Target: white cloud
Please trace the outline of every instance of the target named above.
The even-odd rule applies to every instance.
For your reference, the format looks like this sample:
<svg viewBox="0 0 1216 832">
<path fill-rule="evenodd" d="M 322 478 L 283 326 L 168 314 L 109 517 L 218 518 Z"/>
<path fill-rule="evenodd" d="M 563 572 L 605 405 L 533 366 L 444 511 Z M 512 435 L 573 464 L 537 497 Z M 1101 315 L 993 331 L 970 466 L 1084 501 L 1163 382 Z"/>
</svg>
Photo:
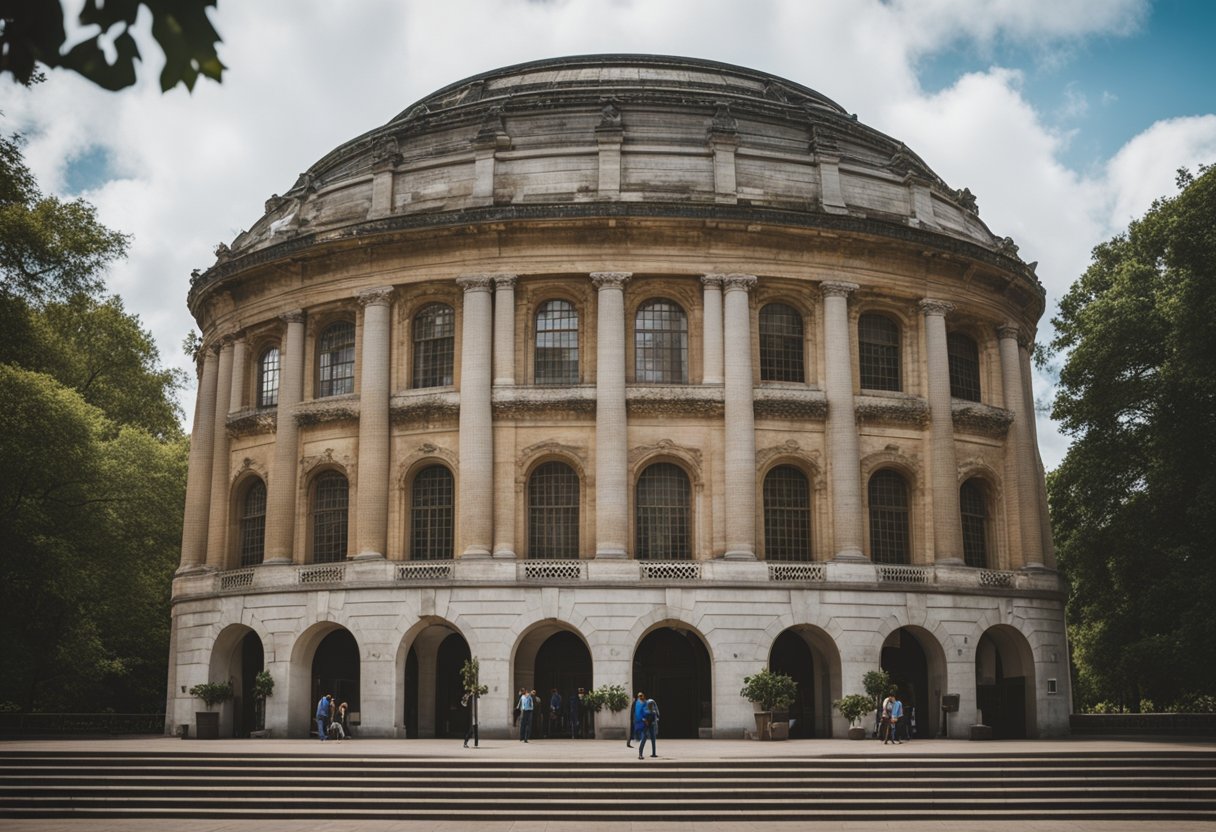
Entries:
<svg viewBox="0 0 1216 832">
<path fill-rule="evenodd" d="M 978 195 L 982 216 L 996 234 L 1014 236 L 1025 259 L 1037 261 L 1052 302 L 1085 267 L 1090 249 L 1172 187 L 1174 168 L 1212 160 L 1216 139 L 1216 115 L 1151 124 L 1098 172 L 1078 173 L 1060 162 L 1068 136 L 1054 130 L 1022 92 L 1020 74 L 1000 67 L 965 76 L 937 94 L 924 94 L 914 73 L 917 60 L 943 49 L 1009 42 L 1039 49 L 1064 49 L 1088 37 L 1126 35 L 1144 22 L 1146 0 L 780 0 L 746 4 L 724 0 L 557 0 L 541 3 L 506 0 L 334 3 L 317 0 L 266 0 L 254 4 L 225 1 L 212 16 L 224 39 L 220 54 L 228 69 L 222 86 L 201 80 L 194 92 L 158 92 L 159 57 L 152 45 L 138 86 L 115 96 L 61 71 L 30 91 L 0 83 L 3 128 L 28 133 L 27 158 L 45 190 L 62 190 L 69 161 L 90 147 L 103 147 L 116 178 L 88 194 L 107 224 L 136 235 L 131 257 L 112 271 L 110 283 L 153 331 L 167 361 L 186 368 L 178 343 L 193 324 L 184 306 L 190 269 L 211 264 L 213 248 L 256 220 L 268 195 L 289 189 L 296 176 L 333 147 L 386 121 L 425 94 L 469 75 L 514 62 L 589 52 L 648 52 L 698 56 L 774 72 L 821 91 L 877 128 L 904 140 L 954 187 L 968 186 Z M 1048 466 L 1058 461 L 1064 444 L 1050 425 L 1039 425 Z M 193 390 L 182 399 L 190 412 Z"/>
</svg>

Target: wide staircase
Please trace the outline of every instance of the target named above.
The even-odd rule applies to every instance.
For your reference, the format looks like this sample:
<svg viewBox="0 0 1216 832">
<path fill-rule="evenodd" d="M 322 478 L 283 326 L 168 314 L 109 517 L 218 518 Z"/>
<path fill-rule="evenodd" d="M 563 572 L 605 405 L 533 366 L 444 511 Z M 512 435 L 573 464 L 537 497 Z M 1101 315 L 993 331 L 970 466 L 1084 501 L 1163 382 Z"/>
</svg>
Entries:
<svg viewBox="0 0 1216 832">
<path fill-rule="evenodd" d="M 0 752 L 0 826 L 14 818 L 365 819 L 647 821 L 969 819 L 1216 820 L 1216 753 L 1182 749 L 1171 752 L 972 753 L 875 756 L 860 754 L 798 758 L 601 763 L 535 762 L 522 769 L 518 761 L 380 756 L 349 758 L 283 754 Z"/>
</svg>

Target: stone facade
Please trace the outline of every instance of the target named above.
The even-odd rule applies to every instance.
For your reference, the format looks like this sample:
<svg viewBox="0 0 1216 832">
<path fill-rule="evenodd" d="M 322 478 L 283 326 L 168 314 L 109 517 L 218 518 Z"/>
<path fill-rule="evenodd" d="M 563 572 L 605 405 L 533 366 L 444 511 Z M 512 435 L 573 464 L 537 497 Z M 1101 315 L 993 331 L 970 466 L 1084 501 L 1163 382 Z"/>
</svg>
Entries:
<svg viewBox="0 0 1216 832">
<path fill-rule="evenodd" d="M 251 674 L 264 666 L 277 681 L 265 718 L 272 735 L 306 736 L 317 691 L 334 685 L 355 703 L 363 736 L 437 736 L 457 730 L 453 677 L 460 656 L 476 655 L 491 692 L 480 709 L 483 732 L 506 736 L 517 687 L 618 684 L 664 694 L 665 725 L 691 736 L 740 737 L 753 722 L 741 678 L 768 664 L 795 673 L 804 692 L 791 714 L 803 736 L 844 736 L 830 701 L 859 690 L 863 672 L 887 665 L 916 703 L 922 735 L 940 730 L 939 695 L 958 692 L 961 710 L 947 719 L 952 736 L 983 718 L 1012 736 L 1065 734 L 1070 704 L 1062 595 L 1053 561 L 1028 381 L 1028 346 L 1045 302 L 1032 268 L 982 224 L 969 192 L 951 190 L 902 144 L 866 127 L 817 92 L 759 72 L 702 61 L 638 56 L 589 56 L 510 67 L 451 85 L 320 160 L 194 280 L 188 301 L 204 333 L 180 572 L 175 580 L 168 728 L 193 719 L 192 684 L 231 679 L 242 696 L 223 711 L 224 730 L 248 731 Z M 600 736 L 617 729 L 601 714 Z"/>
</svg>

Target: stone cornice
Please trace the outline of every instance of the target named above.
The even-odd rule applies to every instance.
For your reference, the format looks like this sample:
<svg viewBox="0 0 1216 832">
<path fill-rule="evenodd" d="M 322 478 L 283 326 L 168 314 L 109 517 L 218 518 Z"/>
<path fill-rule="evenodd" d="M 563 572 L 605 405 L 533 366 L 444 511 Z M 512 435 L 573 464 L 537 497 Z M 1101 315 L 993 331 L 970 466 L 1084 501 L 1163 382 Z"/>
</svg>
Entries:
<svg viewBox="0 0 1216 832">
<path fill-rule="evenodd" d="M 235 438 L 251 435 L 274 433 L 277 429 L 277 411 L 273 408 L 247 408 L 227 415 L 227 432 L 230 437 Z"/>
<path fill-rule="evenodd" d="M 1014 414 L 1009 410 L 976 402 L 953 400 L 951 406 L 952 422 L 956 431 L 962 433 L 971 433 L 998 438 L 1006 436 L 1014 418 Z"/>
<path fill-rule="evenodd" d="M 294 406 L 292 416 L 298 426 L 303 426 L 357 420 L 360 412 L 360 402 L 357 394 L 344 395 L 303 401 Z"/>
<path fill-rule="evenodd" d="M 828 409 L 826 394 L 821 390 L 815 389 L 760 386 L 753 390 L 753 410 L 756 418 L 784 419 L 800 421 L 825 421 Z"/>
<path fill-rule="evenodd" d="M 395 424 L 454 420 L 459 416 L 460 402 L 459 393 L 448 388 L 414 390 L 393 394 L 390 399 L 390 418 Z"/>
<path fill-rule="evenodd" d="M 596 390 L 594 385 L 564 386 L 528 386 L 516 385 L 507 387 L 495 387 L 492 392 L 492 409 L 495 417 L 504 417 L 564 413 L 594 418 L 596 407 Z"/>
<path fill-rule="evenodd" d="M 721 417 L 724 412 L 724 393 L 722 387 L 714 386 L 682 385 L 628 385 L 626 392 L 627 413 L 632 416 L 680 416 Z"/>
<path fill-rule="evenodd" d="M 903 425 L 923 427 L 928 424 L 930 414 L 928 405 L 925 399 L 911 395 L 885 396 L 877 396 L 859 395 L 854 398 L 855 415 L 858 422 Z"/>
</svg>

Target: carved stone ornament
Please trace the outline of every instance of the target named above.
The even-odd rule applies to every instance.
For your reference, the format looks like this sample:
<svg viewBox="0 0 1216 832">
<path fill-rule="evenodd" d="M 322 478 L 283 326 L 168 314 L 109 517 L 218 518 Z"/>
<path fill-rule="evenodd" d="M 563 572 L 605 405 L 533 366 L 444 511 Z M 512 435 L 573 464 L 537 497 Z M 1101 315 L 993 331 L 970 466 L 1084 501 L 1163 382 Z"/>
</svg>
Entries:
<svg viewBox="0 0 1216 832">
<path fill-rule="evenodd" d="M 399 162 L 401 158 L 397 141 L 395 137 L 387 136 L 381 138 L 376 144 L 373 154 L 373 161 L 377 163 L 390 163 L 395 164 Z"/>
<path fill-rule="evenodd" d="M 352 394 L 302 402 L 295 406 L 293 416 L 297 425 L 303 426 L 355 420 L 359 419 L 360 405 L 358 396 Z"/>
<path fill-rule="evenodd" d="M 758 467 L 764 467 L 773 459 L 786 457 L 799 459 L 810 462 L 818 468 L 819 452 L 815 450 L 804 450 L 798 441 L 790 439 L 778 445 L 757 449 L 756 458 Z"/>
<path fill-rule="evenodd" d="M 690 416 L 716 418 L 724 415 L 724 393 L 721 387 L 702 388 L 689 385 L 671 385 L 667 386 L 631 386 L 627 388 L 626 397 L 627 412 L 629 416 Z"/>
<path fill-rule="evenodd" d="M 227 433 L 232 439 L 251 435 L 276 433 L 277 427 L 277 413 L 275 409 L 269 408 L 260 409 L 249 408 L 230 414 L 227 418 Z"/>
<path fill-rule="evenodd" d="M 648 457 L 656 455 L 669 455 L 678 457 L 694 465 L 697 471 L 701 470 L 702 452 L 698 449 L 678 444 L 669 439 L 663 439 L 651 445 L 637 446 L 630 450 L 628 458 L 631 467 Z"/>
<path fill-rule="evenodd" d="M 851 294 L 858 290 L 859 285 L 851 282 L 835 281 L 825 281 L 820 284 L 820 291 L 824 297 L 843 297 L 847 299 Z"/>
<path fill-rule="evenodd" d="M 495 388 L 492 393 L 492 411 L 494 416 L 502 418 L 518 416 L 543 415 L 594 416 L 596 409 L 596 392 L 594 386 L 548 387 L 511 386 Z"/>
<path fill-rule="evenodd" d="M 598 128 L 602 130 L 617 130 L 622 129 L 622 114 L 615 99 L 607 98 L 609 99 L 601 99 L 602 106 L 600 122 Z"/>
<path fill-rule="evenodd" d="M 478 131 L 477 137 L 478 141 L 494 140 L 500 137 L 506 137 L 503 106 L 494 104 L 487 112 Z"/>
<path fill-rule="evenodd" d="M 712 120 L 711 127 L 711 132 L 733 134 L 737 132 L 737 121 L 731 112 L 730 107 L 730 102 L 723 101 L 715 102 L 715 113 Z"/>
<path fill-rule="evenodd" d="M 721 287 L 725 276 L 724 274 L 716 273 L 704 274 L 700 279 L 702 284 L 707 287 Z"/>
<path fill-rule="evenodd" d="M 391 287 L 379 287 L 358 292 L 357 300 L 360 305 L 364 307 L 379 305 L 387 306 L 391 304 L 394 289 Z"/>
<path fill-rule="evenodd" d="M 433 423 L 439 421 L 453 421 L 459 417 L 459 394 L 451 390 L 437 391 L 413 391 L 392 396 L 390 400 L 390 419 L 395 424 Z"/>
<path fill-rule="evenodd" d="M 403 480 L 421 461 L 438 459 L 444 461 L 454 470 L 458 469 L 458 454 L 453 450 L 428 442 L 420 445 L 403 459 L 398 468 L 398 481 Z"/>
<path fill-rule="evenodd" d="M 759 387 L 754 390 L 753 409 L 756 418 L 764 418 L 822 422 L 827 418 L 828 404 L 825 394 L 819 390 L 801 388 L 767 387 Z"/>
<path fill-rule="evenodd" d="M 788 103 L 789 99 L 788 92 L 784 86 L 774 81 L 769 81 L 765 83 L 763 91 L 764 97 L 773 100 L 783 103 Z"/>
<path fill-rule="evenodd" d="M 955 309 L 955 305 L 946 301 L 931 299 L 924 299 L 917 304 L 919 309 L 925 316 L 935 315 L 939 315 L 944 317 Z"/>
<path fill-rule="evenodd" d="M 538 458 L 550 455 L 564 457 L 569 460 L 575 461 L 581 469 L 585 470 L 587 466 L 587 447 L 570 445 L 550 440 L 531 445 L 520 451 L 517 457 L 517 471 L 522 475 L 532 461 Z"/>
<path fill-rule="evenodd" d="M 293 192 L 299 190 L 308 193 L 315 191 L 316 187 L 316 181 L 314 175 L 307 171 L 299 175 L 291 190 Z"/>
<path fill-rule="evenodd" d="M 873 396 L 856 396 L 855 413 L 858 422 L 879 423 L 924 427 L 929 423 L 929 408 L 927 402 L 919 397 L 907 396 L 892 398 Z"/>
<path fill-rule="evenodd" d="M 1012 322 L 1004 322 L 996 327 L 998 338 L 1003 339 L 1011 338 L 1019 341 L 1023 340 L 1021 329 L 1018 325 Z"/>
<path fill-rule="evenodd" d="M 975 195 L 967 188 L 963 188 L 955 191 L 954 195 L 956 201 L 961 208 L 973 214 L 978 215 L 978 204 Z"/>
<path fill-rule="evenodd" d="M 257 474 L 265 482 L 268 478 L 267 467 L 259 461 L 249 457 L 245 457 L 242 461 L 241 465 L 235 468 L 231 473 L 230 478 L 230 482 L 235 482 L 243 476 L 250 472 Z"/>
<path fill-rule="evenodd" d="M 305 320 L 305 312 L 301 309 L 290 310 L 279 315 L 280 320 L 287 324 L 296 323 L 302 324 Z"/>
<path fill-rule="evenodd" d="M 722 280 L 722 284 L 724 292 L 728 292 L 734 290 L 740 290 L 748 293 L 757 284 L 757 277 L 753 275 L 737 273 L 723 275 Z"/>
<path fill-rule="evenodd" d="M 493 284 L 493 276 L 486 274 L 478 274 L 476 275 L 466 275 L 456 278 L 456 284 L 463 289 L 466 293 L 477 292 L 491 292 Z"/>
<path fill-rule="evenodd" d="M 1005 409 L 974 402 L 953 401 L 952 406 L 952 421 L 956 430 L 960 432 L 971 433 L 998 438 L 1006 435 L 1014 419 L 1013 413 Z"/>
<path fill-rule="evenodd" d="M 1019 248 L 1011 237 L 1006 236 L 996 243 L 996 249 L 998 253 L 1011 257 L 1017 257 Z"/>
<path fill-rule="evenodd" d="M 516 274 L 496 274 L 491 276 L 491 280 L 496 288 L 513 288 L 518 279 Z"/>
<path fill-rule="evenodd" d="M 230 248 L 225 242 L 219 242 L 213 251 L 218 262 L 222 263 L 230 259 L 232 253 Z"/>
<path fill-rule="evenodd" d="M 632 276 L 632 272 L 594 272 L 590 274 L 590 279 L 593 285 L 597 289 L 614 288 L 623 289 L 624 285 Z"/>
<path fill-rule="evenodd" d="M 839 152 L 839 146 L 835 137 L 828 133 L 822 125 L 818 124 L 812 124 L 810 130 L 810 139 L 809 148 L 812 154 L 823 154 L 834 155 Z"/>
<path fill-rule="evenodd" d="M 303 457 L 300 461 L 300 472 L 305 475 L 322 466 L 334 465 L 342 469 L 349 479 L 354 479 L 355 471 L 355 465 L 354 460 L 347 456 L 337 457 L 332 448 L 327 448 L 317 455 Z"/>
</svg>

